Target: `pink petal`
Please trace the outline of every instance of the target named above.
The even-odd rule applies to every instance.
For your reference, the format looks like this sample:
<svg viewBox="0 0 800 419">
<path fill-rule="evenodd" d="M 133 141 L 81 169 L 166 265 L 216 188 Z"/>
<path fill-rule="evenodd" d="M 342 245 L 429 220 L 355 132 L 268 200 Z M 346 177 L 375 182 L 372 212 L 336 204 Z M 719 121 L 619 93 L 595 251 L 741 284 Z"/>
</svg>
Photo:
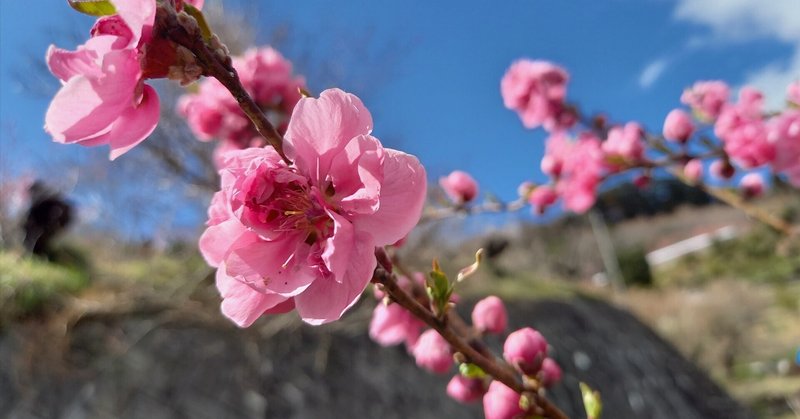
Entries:
<svg viewBox="0 0 800 419">
<path fill-rule="evenodd" d="M 312 98 L 304 98 L 299 101 L 294 110 L 285 136 L 288 154 L 294 159 L 301 170 L 313 177 L 321 173 L 328 173 L 331 157 L 346 147 L 350 140 L 360 135 L 369 135 L 372 129 L 372 117 L 359 98 L 338 89 L 330 89 L 323 92 L 318 99 Z"/>
<path fill-rule="evenodd" d="M 96 71 L 95 58 L 95 54 L 91 51 L 84 49 L 80 49 L 76 51 L 65 50 L 51 45 L 48 49 L 46 55 L 46 60 L 48 67 L 52 73 L 62 81 L 66 81 L 74 76 L 82 74 L 88 74 Z"/>
<path fill-rule="evenodd" d="M 334 234 L 329 238 L 325 240 L 323 253 L 321 257 L 329 271 L 333 273 L 335 281 L 341 283 L 346 275 L 352 250 L 354 245 L 355 232 L 352 223 L 340 215 L 332 211 L 327 211 L 327 214 L 334 220 Z"/>
<path fill-rule="evenodd" d="M 45 117 L 45 129 L 50 132 L 56 142 L 65 143 L 76 143 L 94 137 L 103 132 L 107 132 L 110 126 L 134 101 L 134 90 L 138 82 L 140 71 L 134 51 L 113 51 L 105 55 L 101 79 L 92 79 L 82 75 L 75 75 L 64 84 L 51 103 Z"/>
<path fill-rule="evenodd" d="M 297 263 L 294 255 L 299 243 L 293 236 L 286 239 L 270 242 L 259 239 L 249 243 L 238 241 L 225 260 L 228 274 L 260 290 L 289 297 L 296 295 L 304 291 L 314 279 L 309 270 Z"/>
<path fill-rule="evenodd" d="M 223 222 L 209 227 L 204 231 L 199 240 L 199 249 L 202 255 L 208 264 L 213 267 L 219 266 L 224 260 L 228 252 L 232 247 L 234 243 L 241 239 L 243 235 L 256 236 L 251 232 L 249 232 L 235 217 Z M 253 242 L 256 238 L 250 238 Z"/>
<path fill-rule="evenodd" d="M 216 279 L 216 285 L 223 299 L 221 306 L 222 313 L 240 327 L 248 327 L 264 313 L 273 310 L 280 310 L 286 307 L 286 297 L 274 294 L 269 294 L 260 292 L 226 274 L 224 264 L 217 270 Z"/>
<path fill-rule="evenodd" d="M 377 264 L 374 254 L 374 241 L 369 234 L 357 233 L 348 268 L 342 284 L 330 279 L 320 279 L 315 281 L 301 294 L 295 297 L 296 308 L 302 319 L 309 324 L 318 325 L 330 322 L 339 319 L 343 313 L 355 304 L 371 279 L 374 270 Z"/>
<path fill-rule="evenodd" d="M 394 243 L 406 236 L 419 220 L 426 197 L 426 188 L 427 182 L 425 169 L 414 156 L 392 149 L 385 149 L 386 155 L 384 162 L 384 181 L 381 187 L 380 206 L 376 213 L 369 215 L 353 215 L 353 222 L 357 230 L 369 232 L 375 240 L 375 245 L 380 246 Z"/>
<path fill-rule="evenodd" d="M 351 140 L 343 150 L 332 158 L 329 174 L 335 190 L 335 194 L 343 210 L 352 213 L 372 214 L 378 209 L 383 173 L 382 169 L 385 153 L 383 147 L 376 138 L 366 135 L 360 135 Z M 328 185 L 319 185 L 323 188 Z"/>
<path fill-rule="evenodd" d="M 149 136 L 154 130 L 158 123 L 160 115 L 160 104 L 157 93 L 152 87 L 145 85 L 143 91 L 143 95 L 142 100 L 138 106 L 129 108 L 127 111 L 123 112 L 113 125 L 111 131 L 105 135 L 109 138 L 110 154 L 110 160 L 113 160 L 125 153 L 137 145 Z"/>
<path fill-rule="evenodd" d="M 121 17 L 131 30 L 133 34 L 130 45 L 134 47 L 138 45 L 140 40 L 147 43 L 150 39 L 155 18 L 156 8 L 155 0 L 112 0 L 118 15 Z"/>
</svg>

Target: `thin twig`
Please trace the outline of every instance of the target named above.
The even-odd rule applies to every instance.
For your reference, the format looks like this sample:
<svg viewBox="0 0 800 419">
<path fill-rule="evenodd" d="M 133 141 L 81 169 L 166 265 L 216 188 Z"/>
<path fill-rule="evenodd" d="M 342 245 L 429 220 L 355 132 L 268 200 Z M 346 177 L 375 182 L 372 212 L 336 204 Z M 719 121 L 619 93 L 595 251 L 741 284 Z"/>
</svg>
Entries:
<svg viewBox="0 0 800 419">
<path fill-rule="evenodd" d="M 566 419 L 567 417 L 564 413 L 549 401 L 535 393 L 531 393 L 513 373 L 496 362 L 494 358 L 485 355 L 474 348 L 466 341 L 450 326 L 449 322 L 441 320 L 399 286 L 393 276 L 381 268 L 377 268 L 372 281 L 383 285 L 385 292 L 391 297 L 393 301 L 401 306 L 435 330 L 449 343 L 454 350 L 463 354 L 468 361 L 478 366 L 485 372 L 508 387 L 520 394 L 532 394 L 537 406 L 545 417 L 556 419 Z"/>
</svg>

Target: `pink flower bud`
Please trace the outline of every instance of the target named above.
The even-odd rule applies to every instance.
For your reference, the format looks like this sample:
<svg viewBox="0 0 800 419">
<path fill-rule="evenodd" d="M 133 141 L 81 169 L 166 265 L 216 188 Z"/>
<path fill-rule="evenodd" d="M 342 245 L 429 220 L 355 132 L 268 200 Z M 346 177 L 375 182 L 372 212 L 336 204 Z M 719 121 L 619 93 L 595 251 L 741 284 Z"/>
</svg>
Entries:
<svg viewBox="0 0 800 419">
<path fill-rule="evenodd" d="M 709 169 L 712 175 L 720 179 L 727 180 L 731 178 L 735 173 L 735 169 L 729 162 L 721 160 L 715 160 L 711 165 Z"/>
<path fill-rule="evenodd" d="M 507 325 L 507 312 L 501 299 L 495 296 L 490 296 L 483 299 L 476 304 L 472 312 L 472 318 L 473 326 L 479 331 L 483 333 L 488 333 L 499 334 L 503 332 Z"/>
<path fill-rule="evenodd" d="M 765 185 L 762 176 L 756 173 L 749 173 L 740 179 L 739 187 L 744 197 L 748 198 L 752 198 L 760 196 L 764 193 Z"/>
<path fill-rule="evenodd" d="M 701 179 L 703 175 L 703 165 L 701 160 L 697 159 L 692 159 L 686 163 L 683 169 L 684 175 L 690 182 L 694 183 L 698 183 Z"/>
<path fill-rule="evenodd" d="M 663 134 L 666 139 L 672 141 L 676 141 L 681 143 L 685 143 L 690 138 L 693 133 L 695 128 L 691 116 L 686 112 L 680 109 L 674 109 L 666 117 L 663 128 Z"/>
<path fill-rule="evenodd" d="M 689 106 L 703 119 L 708 122 L 716 119 L 719 115 L 728 100 L 730 93 L 729 87 L 723 81 L 698 81 L 691 88 L 684 91 L 681 97 L 681 102 Z"/>
<path fill-rule="evenodd" d="M 372 318 L 369 327 L 369 335 L 374 341 L 383 346 L 390 346 L 405 342 L 408 347 L 413 347 L 417 341 L 425 324 L 408 311 L 398 304 L 394 304 L 386 305 L 382 303 L 378 303 L 373 312 Z"/>
<path fill-rule="evenodd" d="M 543 185 L 535 188 L 530 194 L 528 200 L 538 214 L 542 214 L 545 210 L 557 200 L 558 196 L 554 189 L 551 186 Z"/>
<path fill-rule="evenodd" d="M 546 358 L 542 363 L 541 374 L 541 381 L 543 386 L 549 387 L 556 383 L 560 381 L 562 377 L 562 370 L 554 360 L 550 358 Z"/>
<path fill-rule="evenodd" d="M 428 328 L 419 338 L 412 351 L 418 366 L 432 372 L 442 374 L 447 372 L 450 368 L 453 362 L 450 347 L 446 340 L 435 330 Z"/>
<path fill-rule="evenodd" d="M 469 403 L 481 398 L 486 391 L 482 379 L 472 378 L 467 378 L 459 374 L 451 379 L 447 386 L 446 393 L 452 398 L 462 403 Z"/>
<path fill-rule="evenodd" d="M 478 195 L 478 184 L 469 174 L 463 171 L 457 170 L 449 174 L 448 176 L 440 178 L 439 183 L 449 197 L 458 204 L 472 201 Z"/>
<path fill-rule="evenodd" d="M 547 355 L 547 341 L 539 332 L 531 328 L 528 327 L 518 330 L 510 334 L 507 338 L 503 346 L 505 360 L 525 374 L 532 375 L 536 374 L 539 370 L 543 361 Z"/>
<path fill-rule="evenodd" d="M 487 392 L 483 397 L 483 406 L 486 419 L 512 419 L 517 417 L 524 413 L 520 406 L 520 395 L 499 381 L 496 380 L 491 383 Z"/>
</svg>

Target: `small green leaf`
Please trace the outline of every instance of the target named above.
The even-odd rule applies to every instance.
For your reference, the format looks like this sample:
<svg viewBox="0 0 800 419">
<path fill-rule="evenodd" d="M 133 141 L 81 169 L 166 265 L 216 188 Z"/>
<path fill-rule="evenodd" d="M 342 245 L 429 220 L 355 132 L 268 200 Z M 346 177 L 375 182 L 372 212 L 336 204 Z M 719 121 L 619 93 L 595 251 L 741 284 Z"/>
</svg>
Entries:
<svg viewBox="0 0 800 419">
<path fill-rule="evenodd" d="M 116 9 L 112 2 L 108 0 L 68 0 L 69 5 L 74 9 L 82 13 L 93 16 L 107 16 L 116 14 Z"/>
<path fill-rule="evenodd" d="M 190 4 L 185 2 L 183 6 L 184 11 L 191 16 L 196 20 L 201 31 L 201 34 L 204 40 L 207 42 L 212 39 L 212 32 L 202 12 Z"/>
<path fill-rule="evenodd" d="M 595 391 L 585 383 L 581 382 L 579 384 L 587 417 L 589 419 L 600 419 L 602 411 L 602 403 L 599 392 Z"/>
<path fill-rule="evenodd" d="M 474 364 L 468 363 L 463 363 L 459 365 L 459 370 L 460 374 L 466 378 L 475 379 L 481 379 L 486 377 L 486 373 L 478 366 Z"/>
</svg>

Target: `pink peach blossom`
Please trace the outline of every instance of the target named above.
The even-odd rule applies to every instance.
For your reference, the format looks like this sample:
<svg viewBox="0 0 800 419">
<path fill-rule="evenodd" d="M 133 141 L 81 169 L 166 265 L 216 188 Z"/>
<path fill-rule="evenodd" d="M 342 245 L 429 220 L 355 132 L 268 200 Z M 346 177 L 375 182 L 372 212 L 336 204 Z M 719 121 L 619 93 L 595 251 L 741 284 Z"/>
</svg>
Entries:
<svg viewBox="0 0 800 419">
<path fill-rule="evenodd" d="M 413 348 L 417 341 L 425 324 L 401 306 L 397 304 L 387 304 L 379 303 L 374 309 L 371 321 L 369 327 L 369 335 L 374 341 L 383 346 L 393 346 L 404 342 L 408 348 Z"/>
<path fill-rule="evenodd" d="M 690 88 L 685 90 L 681 97 L 681 102 L 691 107 L 694 112 L 700 118 L 707 122 L 714 121 L 719 115 L 728 99 L 730 94 L 730 90 L 727 84 L 721 81 L 698 81 Z"/>
<path fill-rule="evenodd" d="M 542 185 L 535 188 L 529 195 L 528 202 L 532 205 L 535 212 L 541 214 L 559 198 L 555 190 L 550 185 Z"/>
<path fill-rule="evenodd" d="M 77 143 L 86 146 L 108 145 L 111 149 L 110 158 L 115 159 L 141 142 L 154 130 L 159 118 L 159 101 L 155 89 L 143 84 L 144 76 L 140 64 L 146 45 L 151 39 L 156 7 L 155 0 L 113 0 L 118 14 L 98 19 L 87 42 L 73 51 L 64 50 L 51 45 L 46 58 L 49 70 L 62 81 L 63 85 L 50 104 L 45 117 L 45 128 L 56 142 L 67 144 Z"/>
<path fill-rule="evenodd" d="M 550 358 L 547 358 L 542 362 L 541 373 L 542 386 L 549 387 L 560 381 L 562 377 L 562 370 L 554 360 Z"/>
<path fill-rule="evenodd" d="M 417 365 L 422 368 L 434 373 L 443 374 L 449 370 L 453 364 L 452 353 L 448 343 L 436 330 L 428 329 L 419 337 L 417 343 L 413 346 L 412 352 L 416 360 Z"/>
<path fill-rule="evenodd" d="M 510 364 L 526 374 L 532 375 L 538 372 L 543 362 L 547 355 L 547 341 L 539 332 L 529 327 L 518 330 L 512 333 L 506 338 L 503 348 L 503 358 Z"/>
<path fill-rule="evenodd" d="M 606 169 L 606 157 L 601 148 L 601 141 L 592 134 L 584 133 L 572 144 L 570 153 L 566 157 L 563 163 L 562 172 L 557 184 L 557 191 L 562 198 L 565 208 L 576 213 L 583 213 L 587 211 L 594 205 L 596 198 L 596 190 L 603 178 L 603 174 Z"/>
<path fill-rule="evenodd" d="M 692 135 L 695 128 L 691 116 L 686 112 L 681 109 L 672 109 L 665 119 L 663 129 L 663 135 L 667 140 L 681 143 L 685 143 Z"/>
<path fill-rule="evenodd" d="M 644 145 L 642 141 L 642 130 L 639 124 L 632 122 L 626 124 L 622 127 L 614 127 L 610 129 L 606 140 L 602 144 L 602 150 L 610 157 L 615 157 L 631 163 L 639 162 L 642 158 L 644 153 Z"/>
<path fill-rule="evenodd" d="M 501 93 L 506 107 L 517 112 L 522 120 L 524 126 L 530 129 L 542 126 L 549 131 L 570 127 L 576 120 L 575 115 L 565 105 L 566 87 L 569 77 L 564 69 L 550 62 L 524 59 L 514 62 L 501 80 Z"/>
<path fill-rule="evenodd" d="M 775 172 L 784 174 L 794 186 L 800 187 L 800 110 L 789 110 L 770 120 L 768 127 L 769 132 L 768 137 L 770 143 L 774 145 L 776 151 L 774 160 L 772 166 Z"/>
<path fill-rule="evenodd" d="M 748 198 L 752 198 L 761 196 L 764 192 L 765 186 L 763 178 L 760 174 L 756 173 L 749 173 L 742 177 L 739 184 L 739 188 L 744 196 Z"/>
<path fill-rule="evenodd" d="M 446 388 L 447 394 L 452 398 L 462 403 L 469 403 L 477 400 L 481 398 L 485 392 L 484 383 L 482 379 L 472 378 L 467 378 L 459 374 L 452 377 Z"/>
<path fill-rule="evenodd" d="M 507 326 L 508 316 L 504 305 L 501 299 L 495 296 L 489 296 L 479 301 L 474 307 L 471 316 L 474 328 L 483 333 L 488 333 L 499 334 L 503 332 Z"/>
<path fill-rule="evenodd" d="M 298 103 L 285 135 L 285 148 L 294 165 L 288 167 L 272 148 L 252 148 L 228 153 L 220 174 L 222 186 L 209 208 L 209 225 L 200 240 L 200 250 L 208 263 L 217 268 L 217 285 L 223 298 L 222 312 L 242 328 L 248 326 L 264 313 L 296 309 L 302 319 L 311 324 L 321 324 L 336 320 L 355 303 L 371 279 L 376 263 L 374 248 L 394 243 L 406 235 L 419 219 L 426 194 L 426 172 L 414 156 L 383 147 L 371 134 L 373 118 L 357 97 L 337 89 L 323 91 L 319 99 L 305 98 Z"/>
<path fill-rule="evenodd" d="M 217 139 L 221 141 L 215 160 L 219 169 L 223 154 L 231 150 L 262 146 L 267 143 L 257 132 L 234 98 L 221 83 L 214 79 L 205 79 L 200 83 L 197 94 L 187 94 L 180 97 L 177 106 L 178 113 L 186 118 L 190 128 L 199 140 L 206 141 Z M 282 133 L 287 129 L 289 119 L 295 106 L 301 97 L 299 90 L 306 87 L 304 77 L 292 75 L 292 63 L 271 47 L 250 48 L 241 56 L 233 57 L 233 64 L 245 89 L 265 113 L 270 122 Z"/>
<path fill-rule="evenodd" d="M 703 173 L 703 164 L 701 160 L 697 159 L 690 159 L 685 165 L 683 169 L 683 173 L 686 178 L 693 183 L 698 183 L 702 179 Z"/>
<path fill-rule="evenodd" d="M 773 144 L 768 141 L 767 126 L 762 116 L 763 96 L 760 92 L 748 85 L 741 89 L 739 101 L 735 104 L 726 105 L 717 120 L 714 127 L 715 133 L 723 142 L 726 153 L 738 164 L 746 168 L 752 168 L 769 163 L 775 158 L 775 149 Z"/>
<path fill-rule="evenodd" d="M 486 419 L 513 419 L 521 417 L 525 413 L 520 406 L 520 395 L 500 381 L 495 380 L 491 382 L 487 392 L 483 395 L 483 402 L 484 414 Z"/>
<path fill-rule="evenodd" d="M 439 183 L 445 192 L 452 200 L 458 204 L 466 203 L 471 201 L 477 197 L 478 191 L 478 184 L 469 174 L 463 171 L 457 170 L 449 174 L 448 176 L 440 178 Z"/>
</svg>

